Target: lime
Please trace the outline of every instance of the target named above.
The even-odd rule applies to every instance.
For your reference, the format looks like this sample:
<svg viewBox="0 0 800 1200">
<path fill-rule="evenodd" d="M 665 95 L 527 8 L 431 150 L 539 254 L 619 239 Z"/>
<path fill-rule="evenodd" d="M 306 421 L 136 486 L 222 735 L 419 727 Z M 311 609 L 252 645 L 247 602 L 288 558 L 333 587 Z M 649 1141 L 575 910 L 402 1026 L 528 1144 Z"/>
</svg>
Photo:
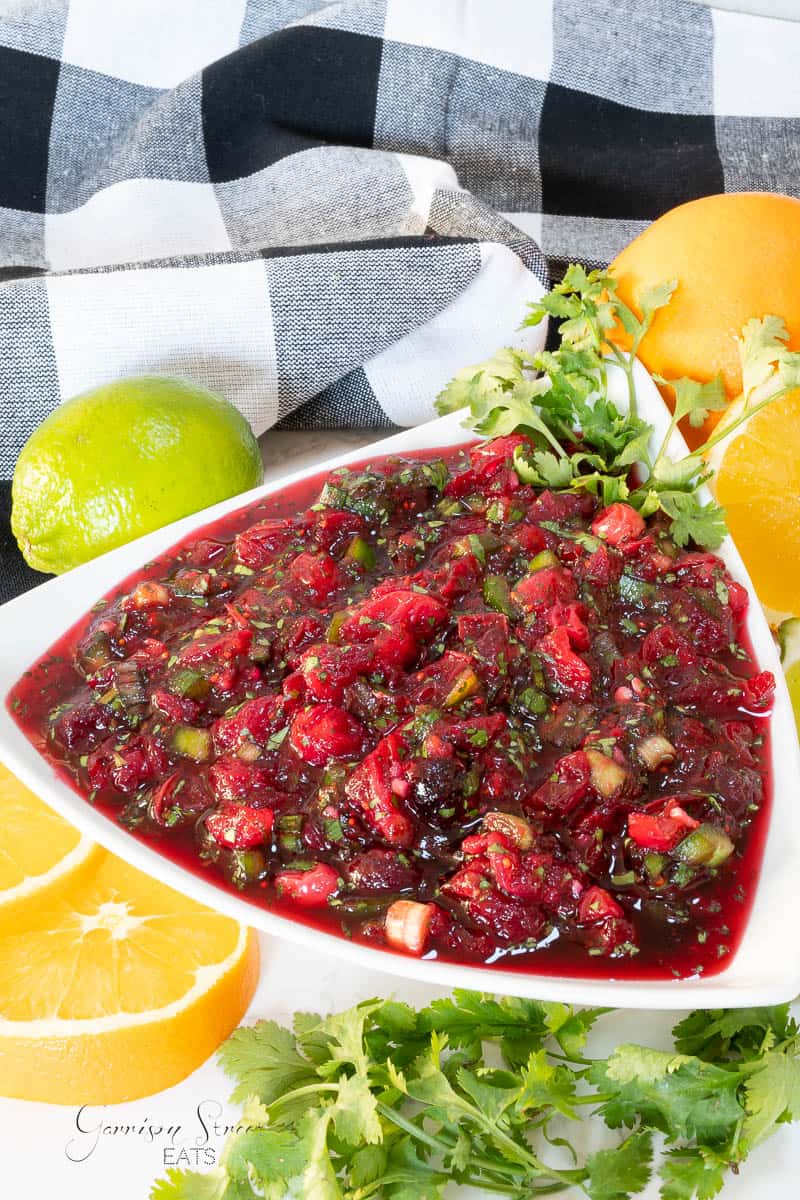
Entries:
<svg viewBox="0 0 800 1200">
<path fill-rule="evenodd" d="M 35 569 L 58 574 L 159 527 L 259 484 L 264 476 L 258 444 L 244 416 L 228 402 L 204 388 L 176 379 L 155 375 L 128 378 L 87 391 L 62 404 L 35 431 L 20 452 L 12 483 L 12 528 L 26 562 Z"/>
<path fill-rule="evenodd" d="M 778 634 L 781 653 L 781 660 L 784 671 L 798 729 L 800 732 L 800 618 L 791 618 L 782 622 L 778 630 Z"/>
</svg>

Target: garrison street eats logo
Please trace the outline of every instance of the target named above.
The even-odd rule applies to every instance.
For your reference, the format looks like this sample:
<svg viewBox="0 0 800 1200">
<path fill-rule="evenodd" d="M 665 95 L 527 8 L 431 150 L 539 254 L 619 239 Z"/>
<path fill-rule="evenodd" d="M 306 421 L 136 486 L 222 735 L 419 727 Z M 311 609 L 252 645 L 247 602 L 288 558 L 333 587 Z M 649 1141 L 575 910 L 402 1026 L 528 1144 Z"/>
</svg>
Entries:
<svg viewBox="0 0 800 1200">
<path fill-rule="evenodd" d="M 143 1147 L 157 1147 L 162 1166 L 189 1169 L 209 1168 L 215 1166 L 223 1142 L 232 1133 L 255 1127 L 250 1123 L 229 1123 L 224 1118 L 224 1108 L 217 1100 L 202 1100 L 189 1119 L 180 1123 L 152 1120 L 146 1115 L 139 1121 L 108 1121 L 103 1107 L 81 1106 L 75 1114 L 73 1131 L 65 1146 L 65 1155 L 69 1161 L 78 1164 L 88 1161 L 104 1142 L 126 1143 L 137 1142 Z"/>
</svg>

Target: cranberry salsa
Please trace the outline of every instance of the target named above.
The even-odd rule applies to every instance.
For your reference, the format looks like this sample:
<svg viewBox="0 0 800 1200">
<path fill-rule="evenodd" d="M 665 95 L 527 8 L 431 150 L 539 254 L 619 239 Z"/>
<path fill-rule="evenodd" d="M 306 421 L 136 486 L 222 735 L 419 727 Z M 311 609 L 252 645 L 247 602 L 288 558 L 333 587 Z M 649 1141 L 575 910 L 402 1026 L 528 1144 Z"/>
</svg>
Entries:
<svg viewBox="0 0 800 1200">
<path fill-rule="evenodd" d="M 526 439 L 515 435 L 433 456 L 371 461 L 233 514 L 147 568 L 96 609 L 17 684 L 8 701 L 24 731 L 88 800 L 167 853 L 285 915 L 406 953 L 541 971 L 653 977 L 714 972 L 737 947 L 757 877 L 769 796 L 767 716 L 775 681 L 753 662 L 743 628 L 748 595 L 713 554 L 678 548 L 659 516 L 646 521 L 625 502 L 605 507 L 589 493 L 556 493 L 523 485 L 512 465 L 513 449 Z"/>
</svg>

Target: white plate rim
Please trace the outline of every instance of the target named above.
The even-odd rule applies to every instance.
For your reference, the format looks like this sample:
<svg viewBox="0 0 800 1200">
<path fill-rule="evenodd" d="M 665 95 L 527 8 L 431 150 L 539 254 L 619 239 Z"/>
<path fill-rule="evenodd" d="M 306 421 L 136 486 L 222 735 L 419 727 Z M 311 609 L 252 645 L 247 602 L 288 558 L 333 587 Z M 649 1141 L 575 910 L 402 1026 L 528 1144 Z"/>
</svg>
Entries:
<svg viewBox="0 0 800 1200">
<path fill-rule="evenodd" d="M 772 1004 L 788 1001 L 800 992 L 800 957 L 797 934 L 785 936 L 791 926 L 781 916 L 800 908 L 800 810 L 793 793 L 800 776 L 800 746 L 775 644 L 742 560 L 729 537 L 719 552 L 734 578 L 747 588 L 750 598 L 747 628 L 761 668 L 775 672 L 777 685 L 771 730 L 773 795 L 771 814 L 759 883 L 740 948 L 729 964 L 713 977 L 663 981 L 564 977 L 413 958 L 323 932 L 254 905 L 209 879 L 203 879 L 139 840 L 90 805 L 59 778 L 22 733 L 5 708 L 5 697 L 19 676 L 99 598 L 134 571 L 204 525 L 307 477 L 375 455 L 457 445 L 469 437 L 456 413 L 345 452 L 311 468 L 296 471 L 174 523 L 47 582 L 0 607 L 0 759 L 35 792 L 84 833 L 137 868 L 203 904 L 262 931 L 354 964 L 431 984 L 571 1003 L 617 1007 L 665 1009 Z M 655 441 L 662 438 L 670 418 L 660 394 L 644 368 L 636 363 L 636 386 L 640 413 L 655 426 Z M 610 372 L 609 393 L 621 408 L 627 403 L 619 372 Z M 677 433 L 670 445 L 675 453 L 686 452 L 683 440 Z"/>
</svg>

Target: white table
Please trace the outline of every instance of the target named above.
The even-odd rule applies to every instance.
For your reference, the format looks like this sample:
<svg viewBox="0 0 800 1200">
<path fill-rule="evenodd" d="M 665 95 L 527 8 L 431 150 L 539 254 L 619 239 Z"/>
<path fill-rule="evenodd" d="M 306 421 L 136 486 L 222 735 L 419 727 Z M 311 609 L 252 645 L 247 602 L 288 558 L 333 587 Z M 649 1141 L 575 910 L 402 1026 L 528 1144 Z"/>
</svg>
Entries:
<svg viewBox="0 0 800 1200">
<path fill-rule="evenodd" d="M 152 1182 L 171 1165 L 208 1169 L 225 1141 L 219 1127 L 234 1121 L 238 1111 L 226 1103 L 232 1085 L 212 1059 L 179 1085 L 149 1098 L 120 1105 L 85 1110 L 0 1099 L 0 1194 L 10 1200 L 46 1200 L 146 1200 Z M 376 971 L 361 971 L 328 956 L 262 937 L 262 972 L 259 986 L 245 1021 L 270 1018 L 289 1024 L 294 1011 L 333 1011 L 372 996 L 394 996 L 420 1005 L 443 993 L 442 989 L 401 981 Z M 796 1200 L 800 1192 L 800 1126 L 784 1129 L 753 1155 L 741 1177 L 731 1179 L 722 1194 L 723 1200 Z M 351 431 L 343 433 L 281 433 L 266 436 L 263 442 L 267 478 L 285 472 L 290 459 L 293 467 L 318 462 L 344 449 L 374 440 L 374 435 Z M 596 1053 L 607 1053 L 619 1041 L 665 1042 L 677 1015 L 631 1012 L 604 1019 L 602 1039 L 593 1044 Z M 650 1187 L 646 1200 L 656 1200 L 657 1187 Z"/>
</svg>

